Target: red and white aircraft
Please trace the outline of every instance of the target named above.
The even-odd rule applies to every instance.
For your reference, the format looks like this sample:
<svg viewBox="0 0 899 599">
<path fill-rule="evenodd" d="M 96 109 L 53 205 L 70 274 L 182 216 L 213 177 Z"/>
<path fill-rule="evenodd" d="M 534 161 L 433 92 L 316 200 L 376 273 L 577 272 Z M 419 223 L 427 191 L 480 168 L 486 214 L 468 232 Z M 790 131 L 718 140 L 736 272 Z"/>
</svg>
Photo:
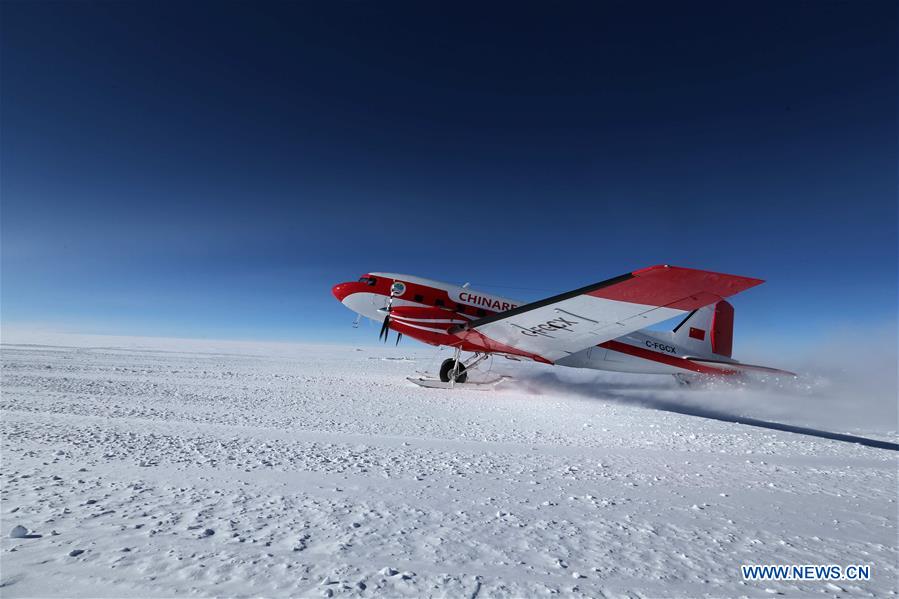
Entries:
<svg viewBox="0 0 899 599">
<path fill-rule="evenodd" d="M 378 272 L 367 273 L 357 281 L 338 284 L 331 290 L 338 300 L 360 315 L 382 323 L 381 335 L 385 340 L 390 329 L 411 337 L 428 344 L 455 348 L 455 357 L 444 361 L 440 370 L 440 384 L 426 386 L 450 386 L 467 381 L 467 370 L 491 354 L 563 366 L 635 373 L 673 374 L 685 384 L 697 376 L 731 376 L 753 371 L 795 376 L 787 371 L 741 363 L 731 358 L 734 309 L 725 299 L 764 282 L 758 279 L 659 264 L 528 304 L 468 288 L 409 275 Z M 672 331 L 649 331 L 647 327 L 678 316 L 684 317 Z M 459 357 L 462 351 L 476 354 L 465 364 Z"/>
</svg>

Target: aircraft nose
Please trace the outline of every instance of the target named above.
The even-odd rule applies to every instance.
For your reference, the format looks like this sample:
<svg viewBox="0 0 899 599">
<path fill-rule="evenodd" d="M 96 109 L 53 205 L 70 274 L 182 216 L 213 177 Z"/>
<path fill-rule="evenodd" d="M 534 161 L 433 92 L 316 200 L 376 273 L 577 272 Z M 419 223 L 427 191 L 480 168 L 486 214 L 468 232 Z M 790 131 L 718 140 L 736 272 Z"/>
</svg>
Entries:
<svg viewBox="0 0 899 599">
<path fill-rule="evenodd" d="M 344 299 L 355 291 L 354 286 L 355 288 L 355 283 L 339 283 L 332 288 L 332 293 L 338 301 L 342 303 Z"/>
</svg>

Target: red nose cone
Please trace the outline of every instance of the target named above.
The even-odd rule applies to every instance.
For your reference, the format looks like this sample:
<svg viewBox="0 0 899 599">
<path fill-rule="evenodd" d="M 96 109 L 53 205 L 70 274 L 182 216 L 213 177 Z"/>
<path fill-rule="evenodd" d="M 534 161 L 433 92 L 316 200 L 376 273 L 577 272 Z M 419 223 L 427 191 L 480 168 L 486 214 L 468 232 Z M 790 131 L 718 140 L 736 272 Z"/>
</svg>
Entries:
<svg viewBox="0 0 899 599">
<path fill-rule="evenodd" d="M 341 302 L 348 296 L 357 291 L 358 291 L 358 285 L 354 282 L 349 282 L 345 283 L 341 283 L 336 285 L 332 288 L 332 292 L 336 299 Z"/>
</svg>

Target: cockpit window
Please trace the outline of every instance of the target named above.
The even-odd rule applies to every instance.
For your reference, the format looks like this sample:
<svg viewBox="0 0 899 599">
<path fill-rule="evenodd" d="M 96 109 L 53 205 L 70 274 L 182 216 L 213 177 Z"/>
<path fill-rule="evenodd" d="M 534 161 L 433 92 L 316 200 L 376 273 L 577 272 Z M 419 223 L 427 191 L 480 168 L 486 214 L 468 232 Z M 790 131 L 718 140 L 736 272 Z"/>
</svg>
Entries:
<svg viewBox="0 0 899 599">
<path fill-rule="evenodd" d="M 375 277 L 370 277 L 364 276 L 359 279 L 359 282 L 361 282 L 365 283 L 370 286 L 375 286 L 376 282 L 377 281 Z"/>
</svg>

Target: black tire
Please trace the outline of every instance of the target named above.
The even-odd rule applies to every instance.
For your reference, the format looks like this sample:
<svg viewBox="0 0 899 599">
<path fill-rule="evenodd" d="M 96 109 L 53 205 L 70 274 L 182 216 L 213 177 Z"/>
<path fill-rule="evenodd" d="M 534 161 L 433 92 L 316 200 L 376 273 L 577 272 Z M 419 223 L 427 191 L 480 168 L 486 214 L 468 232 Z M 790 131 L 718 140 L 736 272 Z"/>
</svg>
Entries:
<svg viewBox="0 0 899 599">
<path fill-rule="evenodd" d="M 455 360 L 451 358 L 444 360 L 440 368 L 439 377 L 442 382 L 449 382 L 451 374 L 455 364 Z M 460 362 L 459 365 L 459 370 L 456 379 L 456 383 L 465 383 L 467 379 L 467 374 L 465 365 Z"/>
</svg>

